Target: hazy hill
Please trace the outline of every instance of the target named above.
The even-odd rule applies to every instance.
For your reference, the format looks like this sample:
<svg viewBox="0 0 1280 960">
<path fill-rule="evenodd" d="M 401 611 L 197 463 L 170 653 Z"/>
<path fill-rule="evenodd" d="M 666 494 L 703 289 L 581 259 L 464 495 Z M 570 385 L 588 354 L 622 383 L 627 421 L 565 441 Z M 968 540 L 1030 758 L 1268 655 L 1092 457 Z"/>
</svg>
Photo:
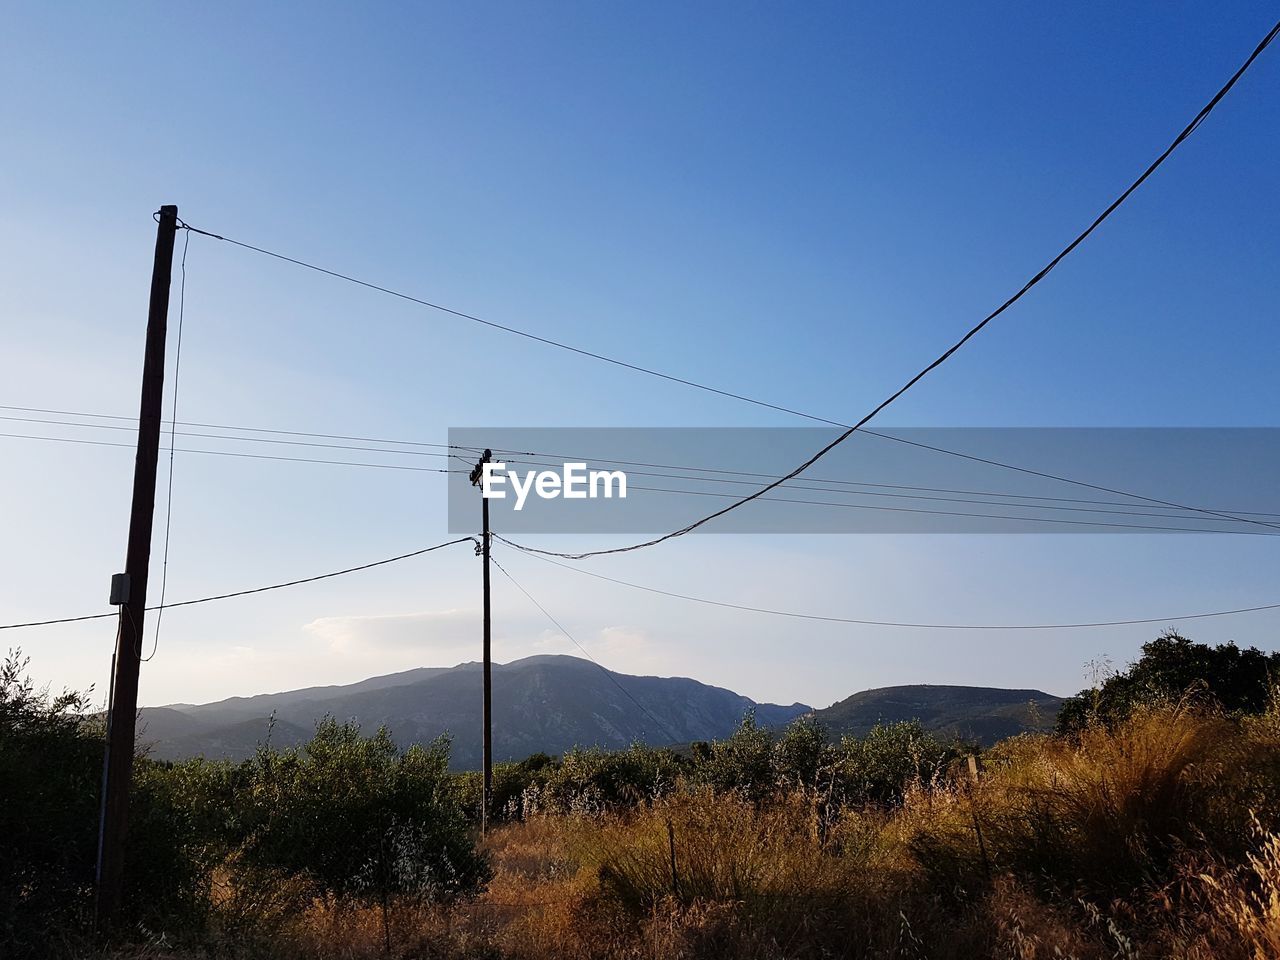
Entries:
<svg viewBox="0 0 1280 960">
<path fill-rule="evenodd" d="M 734 692 L 688 679 L 607 673 L 592 662 L 568 656 L 539 656 L 493 666 L 494 760 L 516 760 L 541 750 L 556 755 L 577 745 L 622 748 L 639 739 L 656 746 L 719 738 L 730 735 L 750 708 L 762 726 L 777 727 L 812 711 L 834 735 L 863 735 L 877 723 L 914 719 L 944 738 L 958 736 L 990 743 L 1014 734 L 1051 725 L 1062 699 L 1037 690 L 928 685 L 900 686 L 863 691 L 820 711 L 802 704 L 757 703 Z M 197 705 L 183 704 L 143 709 L 139 727 L 141 742 L 151 745 L 151 755 L 165 760 L 189 757 L 244 759 L 267 737 L 270 715 L 276 715 L 270 742 L 280 748 L 309 740 L 316 721 L 326 715 L 359 722 L 367 732 L 385 724 L 399 744 L 425 743 L 446 732 L 452 736 L 454 766 L 473 769 L 480 764 L 481 665 L 473 662 L 450 668 L 422 668 L 339 686 L 316 687 Z"/>
<path fill-rule="evenodd" d="M 862 736 L 878 723 L 918 719 L 925 728 L 946 739 L 957 737 L 976 740 L 986 744 L 1026 731 L 1051 728 L 1063 699 L 1038 690 L 939 685 L 908 685 L 873 689 L 857 693 L 815 714 L 836 737 L 846 734 Z"/>
<path fill-rule="evenodd" d="M 537 656 L 493 667 L 493 731 L 495 760 L 520 759 L 536 751 L 559 753 L 578 745 L 620 748 L 640 739 L 652 744 L 679 743 L 728 736 L 752 707 L 762 725 L 780 725 L 813 709 L 806 705 L 759 704 L 731 691 L 684 678 L 643 677 L 602 671 L 595 663 L 568 656 Z M 266 736 L 269 714 L 276 713 L 272 744 L 286 746 L 306 740 L 316 720 L 326 715 L 359 722 L 367 732 L 385 724 L 400 745 L 427 742 L 444 733 L 452 735 L 454 766 L 472 769 L 480 764 L 481 665 L 469 662 L 452 668 L 423 668 L 343 686 L 322 687 L 194 705 L 182 704 L 142 710 L 141 741 L 151 744 L 152 757 L 174 759 L 195 755 L 239 759 L 249 756 Z"/>
</svg>

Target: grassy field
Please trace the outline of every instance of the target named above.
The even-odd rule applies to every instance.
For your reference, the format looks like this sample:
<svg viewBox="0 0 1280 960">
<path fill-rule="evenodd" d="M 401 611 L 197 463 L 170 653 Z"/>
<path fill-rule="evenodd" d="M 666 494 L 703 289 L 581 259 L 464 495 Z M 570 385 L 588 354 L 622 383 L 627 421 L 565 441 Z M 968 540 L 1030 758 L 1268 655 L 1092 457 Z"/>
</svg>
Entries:
<svg viewBox="0 0 1280 960">
<path fill-rule="evenodd" d="M 1253 960 L 1280 957 L 1280 836 L 1275 831 L 1280 794 L 1274 789 L 1280 756 L 1280 712 L 1234 720 L 1212 710 L 1172 705 L 1142 709 L 1111 729 L 1097 724 L 1075 737 L 1028 736 L 1007 742 L 984 757 L 976 780 L 962 761 L 929 781 L 910 783 L 900 803 L 830 809 L 813 789 L 791 788 L 763 800 L 706 786 L 685 785 L 629 808 L 595 812 L 535 813 L 491 830 L 480 846 L 492 865 L 492 877 L 480 895 L 439 904 L 400 898 L 386 904 L 318 898 L 241 937 L 229 913 L 210 947 L 217 953 L 303 958 L 394 957 L 629 958 L 721 957 L 1088 958 L 1173 957 Z M 160 944 L 126 956 L 170 955 Z"/>
<path fill-rule="evenodd" d="M 0 957 L 9 958 L 201 958 L 315 960 L 368 957 L 539 960 L 586 958 L 938 958 L 1189 958 L 1193 960 L 1280 959 L 1280 700 L 1272 683 L 1276 655 L 1201 646 L 1170 634 L 1150 643 L 1130 670 L 1067 702 L 1055 734 L 1022 734 L 985 751 L 937 740 L 912 723 L 896 723 L 835 741 L 811 718 L 771 732 L 746 719 L 735 735 L 678 752 L 638 745 L 623 751 L 581 750 L 497 767 L 493 825 L 483 837 L 477 828 L 478 776 L 450 774 L 448 740 L 401 750 L 389 735 L 326 719 L 308 744 L 279 751 L 265 746 L 243 763 L 139 761 L 132 798 L 125 908 L 110 938 L 95 937 L 90 926 L 102 731 L 83 694 L 50 695 L 22 677 L 24 663 L 14 656 L 0 667 Z"/>
</svg>

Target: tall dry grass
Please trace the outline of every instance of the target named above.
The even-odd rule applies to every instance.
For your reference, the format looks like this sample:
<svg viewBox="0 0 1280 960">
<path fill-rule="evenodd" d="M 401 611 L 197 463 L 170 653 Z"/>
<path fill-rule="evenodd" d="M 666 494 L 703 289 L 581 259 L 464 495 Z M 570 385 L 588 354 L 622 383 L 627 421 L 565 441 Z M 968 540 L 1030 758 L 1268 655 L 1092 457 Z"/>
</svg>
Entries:
<svg viewBox="0 0 1280 960">
<path fill-rule="evenodd" d="M 1231 780 L 1237 759 L 1249 749 L 1239 726 L 1212 712 L 1179 706 L 1140 709 L 1123 725 L 1089 727 L 1076 738 L 1020 737 L 993 751 L 977 784 L 961 782 L 911 796 L 896 821 L 900 836 L 940 888 L 960 895 L 975 888 L 975 879 L 1004 872 L 1019 877 L 1045 895 L 1106 901 L 1166 882 L 1175 864 L 1190 850 L 1208 845 L 1239 853 L 1247 832 L 1250 805 Z M 1232 797 L 1229 805 L 1218 802 L 1223 795 Z"/>
<path fill-rule="evenodd" d="M 221 944 L 223 954 L 306 960 L 383 957 L 639 960 L 643 958 L 913 958 L 917 960 L 1184 957 L 1194 960 L 1277 960 L 1280 956 L 1280 835 L 1275 810 L 1280 788 L 1280 715 L 1239 722 L 1208 711 L 1174 705 L 1144 709 L 1120 725 L 1089 728 L 1073 739 L 1023 736 L 988 754 L 976 783 L 963 768 L 941 782 L 913 784 L 897 808 L 843 809 L 833 821 L 814 794 L 799 789 L 769 803 L 704 788 L 684 788 L 629 812 L 535 816 L 491 831 L 482 844 L 495 873 L 481 897 L 443 905 L 393 903 L 385 929 L 378 910 L 322 900 L 281 922 L 267 941 Z"/>
</svg>

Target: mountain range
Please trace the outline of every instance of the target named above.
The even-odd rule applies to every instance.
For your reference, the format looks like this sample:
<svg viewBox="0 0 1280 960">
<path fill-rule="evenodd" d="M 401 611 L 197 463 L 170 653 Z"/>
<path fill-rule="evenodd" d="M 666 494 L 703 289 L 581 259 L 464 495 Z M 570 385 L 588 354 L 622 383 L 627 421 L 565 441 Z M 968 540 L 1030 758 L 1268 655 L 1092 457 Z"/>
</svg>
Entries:
<svg viewBox="0 0 1280 960">
<path fill-rule="evenodd" d="M 988 742 L 1051 723 L 1062 700 L 1037 690 L 918 685 L 865 690 L 820 711 L 806 704 L 759 703 L 732 691 L 681 677 L 636 676 L 608 671 L 589 661 L 569 656 L 536 656 L 492 666 L 494 761 L 518 760 L 538 751 L 560 754 L 576 745 L 617 749 L 640 740 L 657 746 L 728 737 L 750 709 L 761 726 L 780 727 L 798 717 L 813 713 L 835 736 L 864 734 L 877 723 L 914 718 L 944 737 L 958 736 Z M 138 739 L 155 759 L 181 759 L 194 756 L 239 760 L 250 756 L 267 737 L 280 749 L 308 741 L 318 720 L 326 716 L 357 721 L 366 732 L 385 725 L 398 744 L 425 743 L 446 732 L 452 739 L 452 766 L 472 770 L 480 765 L 482 665 L 470 661 L 450 668 L 420 668 L 347 685 L 315 687 L 200 704 L 177 704 L 140 710 Z"/>
</svg>

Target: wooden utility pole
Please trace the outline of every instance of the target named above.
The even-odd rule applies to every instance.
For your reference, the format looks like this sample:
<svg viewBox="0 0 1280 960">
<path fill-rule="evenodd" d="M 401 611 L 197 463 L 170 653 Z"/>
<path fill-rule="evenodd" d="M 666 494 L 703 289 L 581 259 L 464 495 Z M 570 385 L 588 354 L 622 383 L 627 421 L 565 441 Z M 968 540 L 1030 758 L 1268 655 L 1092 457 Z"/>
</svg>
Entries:
<svg viewBox="0 0 1280 960">
<path fill-rule="evenodd" d="M 134 754 L 137 701 L 161 425 L 167 325 L 171 273 L 178 220 L 176 205 L 160 207 L 149 303 L 131 513 L 125 572 L 116 600 L 121 610 L 111 686 L 97 868 L 96 918 L 100 929 L 108 927 L 121 902 L 130 787 Z"/>
<path fill-rule="evenodd" d="M 483 779 L 481 820 L 482 832 L 487 831 L 492 795 L 491 680 L 491 617 L 490 594 L 490 531 L 488 498 L 484 496 L 482 487 L 482 540 L 480 550 L 483 560 L 483 695 L 482 718 L 483 732 L 482 755 Z M 487 448 L 469 476 L 473 485 L 482 485 L 483 465 L 491 461 L 492 451 Z"/>
</svg>

